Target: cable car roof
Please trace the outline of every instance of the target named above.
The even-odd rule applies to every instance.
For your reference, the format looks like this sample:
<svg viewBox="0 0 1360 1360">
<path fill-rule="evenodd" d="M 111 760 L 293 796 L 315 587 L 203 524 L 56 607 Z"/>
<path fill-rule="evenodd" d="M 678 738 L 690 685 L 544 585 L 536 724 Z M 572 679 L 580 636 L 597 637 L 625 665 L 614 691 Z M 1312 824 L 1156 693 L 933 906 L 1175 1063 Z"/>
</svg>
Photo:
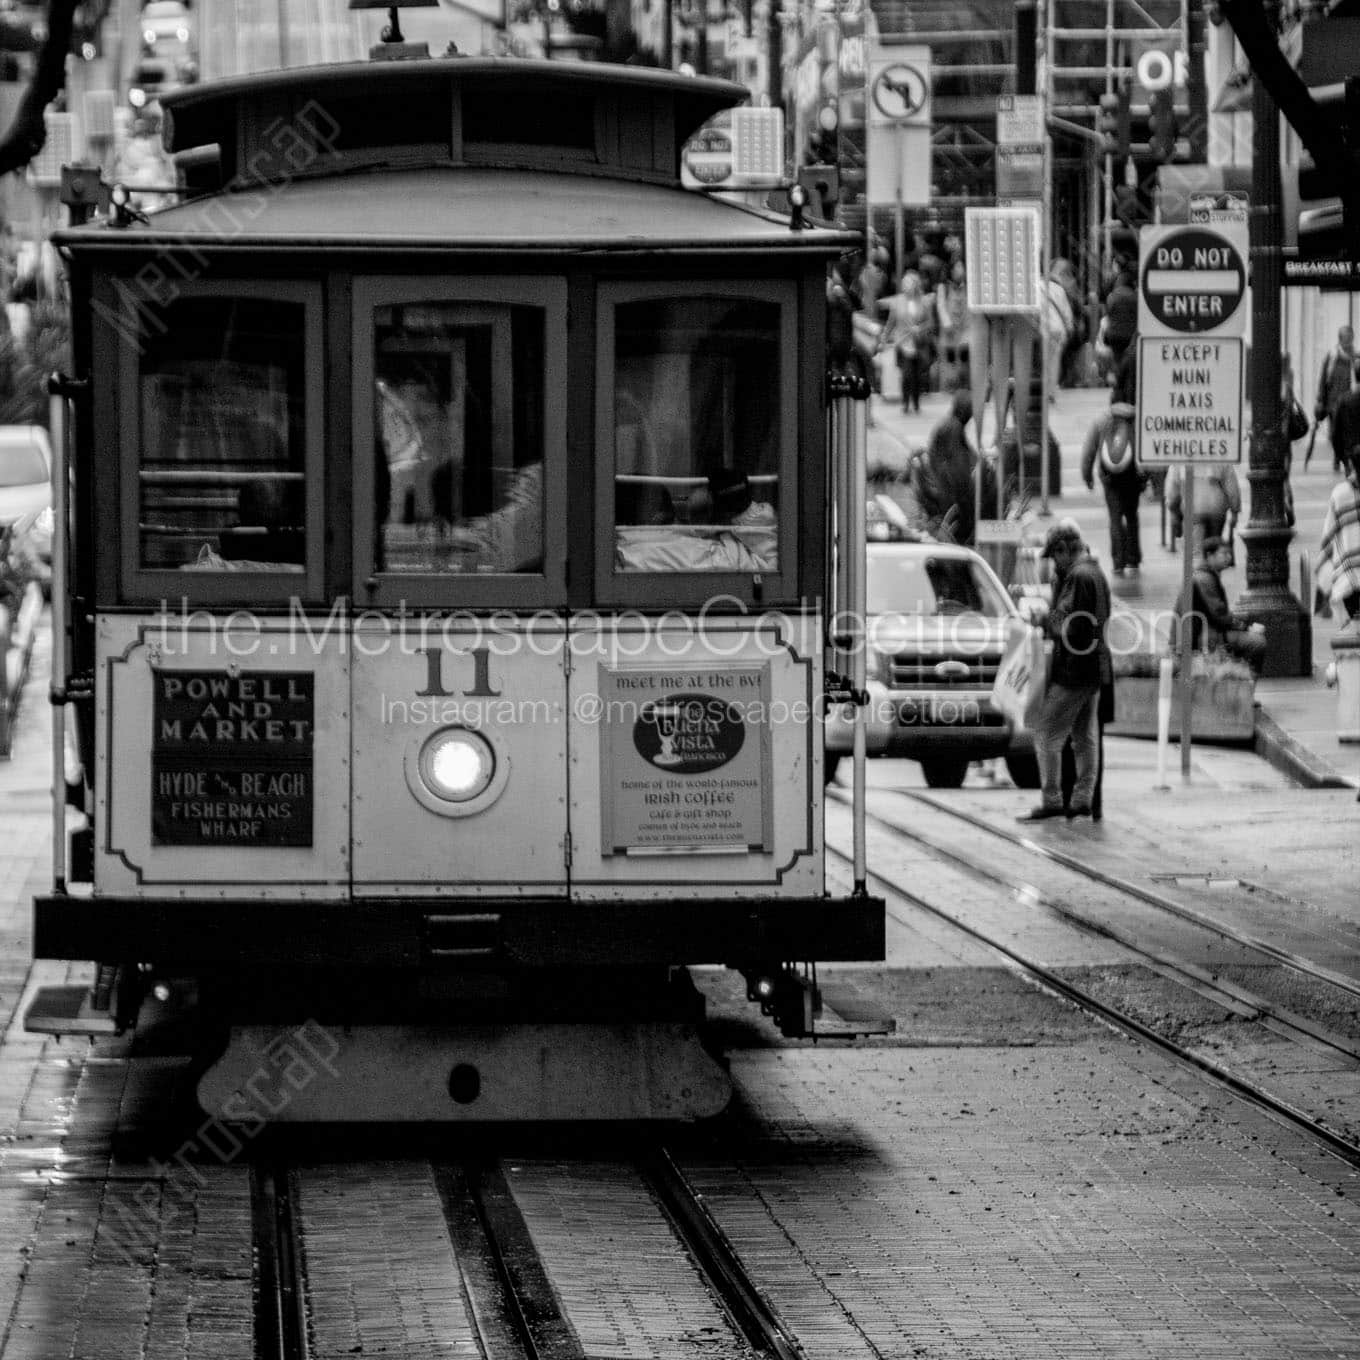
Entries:
<svg viewBox="0 0 1360 1360">
<path fill-rule="evenodd" d="M 246 195 L 215 194 L 167 208 L 122 229 L 103 223 L 62 231 L 53 237 L 63 246 L 142 250 L 179 244 L 196 251 L 235 250 L 402 249 L 488 253 L 631 251 L 640 249 L 713 252 L 786 251 L 831 255 L 858 243 L 857 235 L 817 225 L 795 231 L 781 214 L 676 188 L 577 175 L 491 169 L 439 167 L 363 173 L 296 181 Z"/>
</svg>

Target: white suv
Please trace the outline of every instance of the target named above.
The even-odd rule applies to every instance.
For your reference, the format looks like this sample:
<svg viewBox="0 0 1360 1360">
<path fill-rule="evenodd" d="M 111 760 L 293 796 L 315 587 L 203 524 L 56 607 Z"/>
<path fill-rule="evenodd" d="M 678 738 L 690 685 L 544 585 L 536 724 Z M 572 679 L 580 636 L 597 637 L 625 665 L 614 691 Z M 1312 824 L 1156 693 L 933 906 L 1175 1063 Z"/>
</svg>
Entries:
<svg viewBox="0 0 1360 1360">
<path fill-rule="evenodd" d="M 867 546 L 867 688 L 870 700 L 865 747 L 870 756 L 906 757 L 919 761 L 929 787 L 959 787 L 971 762 L 1004 756 L 1011 778 L 1021 787 L 1039 787 L 1032 733 L 1015 727 L 990 701 L 1010 622 L 1022 615 L 991 567 L 971 548 L 935 542 L 870 542 Z M 842 707 L 829 716 L 826 732 L 826 780 L 832 780 L 841 757 L 851 751 L 853 709 Z M 849 674 L 848 657 L 838 656 L 836 670 Z"/>
</svg>

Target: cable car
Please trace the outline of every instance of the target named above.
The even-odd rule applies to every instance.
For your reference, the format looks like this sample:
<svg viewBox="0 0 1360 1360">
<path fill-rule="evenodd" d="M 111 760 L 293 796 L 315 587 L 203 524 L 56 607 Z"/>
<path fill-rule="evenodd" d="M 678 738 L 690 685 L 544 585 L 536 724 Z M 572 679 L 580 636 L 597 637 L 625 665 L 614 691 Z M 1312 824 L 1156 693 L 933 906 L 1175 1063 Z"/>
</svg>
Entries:
<svg viewBox="0 0 1360 1360">
<path fill-rule="evenodd" d="M 828 891 L 822 811 L 822 714 L 827 698 L 854 703 L 856 687 L 826 674 L 827 620 L 852 603 L 862 543 L 863 395 L 827 395 L 826 268 L 853 238 L 791 215 L 679 186 L 684 141 L 746 92 L 722 81 L 604 65 L 456 58 L 363 63 L 240 77 L 166 94 L 164 135 L 185 186 L 177 203 L 143 216 L 115 185 L 108 211 L 59 232 L 73 299 L 74 374 L 55 383 L 57 521 L 70 529 L 54 550 L 54 753 L 59 779 L 69 731 L 84 769 L 56 814 L 54 888 L 35 902 L 36 957 L 96 961 L 94 988 L 44 988 L 27 1014 L 28 1028 L 55 1033 L 126 1028 L 167 998 L 191 997 L 221 1043 L 198 1089 L 210 1113 L 280 1120 L 697 1118 L 722 1108 L 730 1083 L 698 1039 L 704 1003 L 685 967 L 727 964 L 786 1033 L 817 1032 L 816 962 L 883 958 L 883 903 L 864 892 L 861 833 L 854 891 Z M 327 1081 L 289 1083 L 300 1035 L 326 1052 Z"/>
</svg>

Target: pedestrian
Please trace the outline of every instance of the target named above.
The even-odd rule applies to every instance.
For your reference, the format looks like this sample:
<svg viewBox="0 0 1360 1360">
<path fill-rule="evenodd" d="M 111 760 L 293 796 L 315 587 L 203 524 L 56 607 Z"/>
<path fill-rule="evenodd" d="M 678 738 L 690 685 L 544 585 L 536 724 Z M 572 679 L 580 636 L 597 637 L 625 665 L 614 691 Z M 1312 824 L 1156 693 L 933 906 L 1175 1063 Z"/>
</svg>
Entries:
<svg viewBox="0 0 1360 1360">
<path fill-rule="evenodd" d="M 952 266 L 949 278 L 940 284 L 936 294 L 936 312 L 939 324 L 939 342 L 943 362 L 950 369 L 947 374 L 942 371 L 940 385 L 942 389 L 969 384 L 969 349 L 971 316 L 967 300 L 965 266 L 963 260 L 956 260 Z"/>
<path fill-rule="evenodd" d="M 1044 626 L 1054 643 L 1049 678 L 1034 735 L 1042 789 L 1042 802 L 1019 820 L 1037 821 L 1060 816 L 1091 816 L 1099 765 L 1099 716 L 1102 685 L 1112 680 L 1112 663 L 1105 637 L 1111 606 L 1109 585 L 1094 558 L 1086 551 L 1076 524 L 1064 519 L 1050 528 L 1041 556 L 1051 558 L 1055 569 L 1054 598 Z M 1062 751 L 1070 737 L 1075 765 L 1075 779 L 1068 807 L 1064 807 L 1061 783 Z"/>
<path fill-rule="evenodd" d="M 969 544 L 973 542 L 975 524 L 974 481 L 977 470 L 977 456 L 966 437 L 966 427 L 973 414 L 971 398 L 965 390 L 954 393 L 950 411 L 932 430 L 926 451 L 911 461 L 911 489 L 934 537 Z"/>
<path fill-rule="evenodd" d="M 1325 357 L 1319 377 L 1314 410 L 1315 419 L 1320 423 L 1326 417 L 1329 423 L 1329 435 L 1333 451 L 1333 472 L 1342 471 L 1346 450 L 1339 440 L 1336 419 L 1337 410 L 1343 398 L 1356 389 L 1357 369 L 1360 359 L 1354 348 L 1354 331 L 1350 325 L 1342 325 L 1338 331 L 1337 346 Z M 1311 455 L 1311 448 L 1305 455 L 1305 470 Z"/>
<path fill-rule="evenodd" d="M 1126 266 L 1120 269 L 1105 302 L 1105 313 L 1098 336 L 1098 342 L 1110 352 L 1109 370 L 1117 373 L 1121 362 L 1133 343 L 1137 331 L 1138 301 L 1133 270 Z"/>
<path fill-rule="evenodd" d="M 886 269 L 888 254 L 883 246 L 875 245 L 870 251 L 857 280 L 858 306 L 876 326 L 878 322 L 880 302 L 889 285 L 889 276 Z"/>
<path fill-rule="evenodd" d="M 1062 359 L 1076 326 L 1075 314 L 1067 281 L 1072 272 L 1070 262 L 1057 258 L 1050 267 L 1049 276 L 1045 282 L 1041 307 L 1040 327 L 1043 341 L 1045 369 L 1047 374 L 1050 399 L 1056 393 L 1061 375 Z"/>
<path fill-rule="evenodd" d="M 1184 591 L 1178 596 L 1175 610 L 1178 630 L 1189 621 L 1192 649 L 1214 650 L 1220 648 L 1246 662 L 1257 677 L 1261 674 L 1267 649 L 1264 626 L 1250 621 L 1230 610 L 1220 574 L 1233 564 L 1231 546 L 1221 538 L 1209 535 L 1204 541 L 1194 564 L 1191 588 L 1191 601 L 1188 607 Z"/>
<path fill-rule="evenodd" d="M 920 275 L 915 270 L 908 270 L 902 275 L 901 291 L 884 303 L 888 316 L 880 341 L 881 345 L 893 347 L 901 379 L 902 402 L 903 410 L 920 411 L 920 399 L 929 370 L 936 331 L 933 297 L 923 294 Z"/>
<path fill-rule="evenodd" d="M 1283 498 L 1286 523 L 1291 527 L 1295 524 L 1296 515 L 1291 476 L 1292 468 L 1292 445 L 1309 433 L 1309 421 L 1295 394 L 1292 358 L 1286 351 L 1281 358 L 1281 378 L 1280 425 L 1284 467 Z"/>
<path fill-rule="evenodd" d="M 1137 409 L 1129 403 L 1117 401 L 1090 426 L 1083 448 L 1081 474 L 1088 489 L 1094 489 L 1094 475 L 1098 468 L 1109 519 L 1112 569 L 1115 576 L 1122 577 L 1128 572 L 1137 573 L 1141 567 L 1139 506 L 1145 479 L 1135 457 L 1134 423 Z"/>
<path fill-rule="evenodd" d="M 1330 424 L 1334 455 L 1339 464 L 1338 470 L 1343 471 L 1360 456 L 1360 385 L 1341 396 L 1332 414 Z"/>
<path fill-rule="evenodd" d="M 1203 542 L 1210 537 L 1222 538 L 1227 544 L 1231 555 L 1235 528 L 1241 511 L 1241 491 L 1233 464 L 1222 463 L 1198 470 L 1194 488 L 1194 517 L 1192 551 L 1196 556 L 1201 555 Z M 1164 495 L 1173 537 L 1177 537 L 1184 531 L 1182 470 L 1180 464 L 1169 467 L 1164 489 Z"/>
<path fill-rule="evenodd" d="M 1334 610 L 1344 614 L 1348 621 L 1360 620 L 1360 458 L 1353 457 L 1348 461 L 1347 476 L 1333 487 L 1324 520 L 1316 580 L 1318 592 L 1324 600 L 1323 611 Z"/>
</svg>

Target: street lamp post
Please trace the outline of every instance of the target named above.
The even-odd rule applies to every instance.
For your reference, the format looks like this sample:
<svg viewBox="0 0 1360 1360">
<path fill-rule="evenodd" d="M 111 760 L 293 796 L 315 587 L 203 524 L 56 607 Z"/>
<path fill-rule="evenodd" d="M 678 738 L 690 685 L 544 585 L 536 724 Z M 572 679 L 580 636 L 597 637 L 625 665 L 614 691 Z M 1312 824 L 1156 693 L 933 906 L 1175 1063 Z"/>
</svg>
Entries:
<svg viewBox="0 0 1360 1360">
<path fill-rule="evenodd" d="M 1253 139 L 1250 244 L 1252 275 L 1251 433 L 1248 478 L 1251 489 L 1251 517 L 1242 534 L 1246 547 L 1246 589 L 1238 601 L 1238 611 L 1250 620 L 1264 624 L 1268 646 L 1264 668 L 1265 676 L 1311 675 L 1311 622 L 1289 589 L 1289 546 L 1294 534 L 1285 517 L 1286 446 L 1281 431 L 1280 293 L 1282 281 L 1282 234 L 1279 109 L 1263 79 L 1253 81 Z M 1278 28 L 1279 0 L 1270 0 L 1267 10 L 1273 31 Z"/>
</svg>

